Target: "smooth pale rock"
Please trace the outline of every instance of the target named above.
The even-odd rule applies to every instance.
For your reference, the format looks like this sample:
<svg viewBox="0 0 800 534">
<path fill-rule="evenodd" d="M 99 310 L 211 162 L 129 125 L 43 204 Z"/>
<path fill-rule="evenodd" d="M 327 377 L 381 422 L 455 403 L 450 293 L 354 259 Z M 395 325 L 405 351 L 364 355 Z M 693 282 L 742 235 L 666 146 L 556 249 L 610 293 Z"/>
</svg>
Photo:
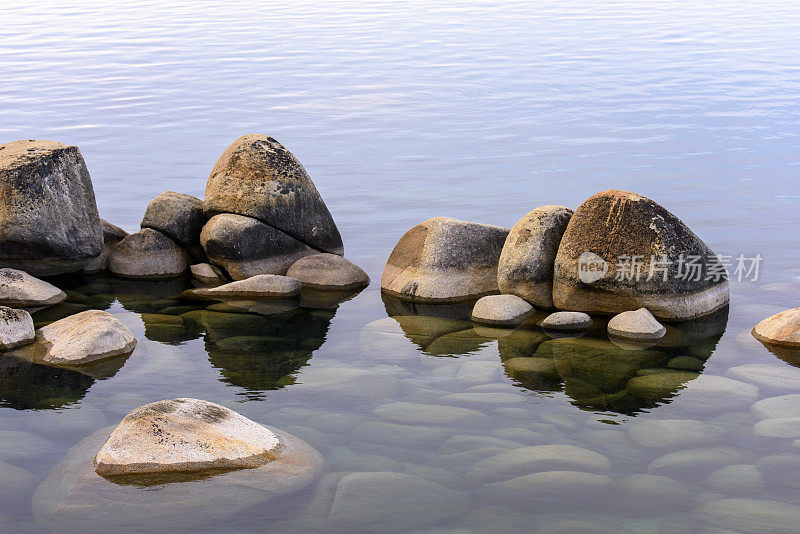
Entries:
<svg viewBox="0 0 800 534">
<path fill-rule="evenodd" d="M 248 300 L 271 299 L 284 299 L 294 297 L 300 294 L 301 288 L 300 282 L 293 278 L 285 276 L 268 274 L 264 274 L 210 288 L 203 288 L 192 290 L 192 294 L 205 298 L 217 300 Z"/>
<path fill-rule="evenodd" d="M 465 408 L 407 402 L 394 402 L 378 406 L 371 414 L 388 421 L 397 423 L 447 425 L 463 423 L 480 423 L 489 421 L 489 417 L 481 412 Z"/>
<path fill-rule="evenodd" d="M 755 466 L 763 476 L 766 484 L 769 489 L 774 492 L 784 492 L 789 491 L 795 494 L 800 488 L 800 454 L 772 454 L 774 455 L 763 456 L 754 462 Z"/>
<path fill-rule="evenodd" d="M 498 285 L 501 293 L 517 295 L 533 305 L 547 309 L 554 308 L 552 297 L 553 281 L 553 267 L 561 238 L 573 213 L 571 209 L 561 206 L 550 205 L 537 208 L 527 214 L 512 227 L 505 241 L 498 263 Z"/>
<path fill-rule="evenodd" d="M 11 353 L 15 356 L 38 363 L 57 365 L 81 365 L 118 356 L 131 354 L 136 345 L 136 340 L 128 328 L 117 318 L 108 312 L 97 310 L 88 310 L 51 323 L 38 330 L 33 344 L 19 348 Z"/>
<path fill-rule="evenodd" d="M 266 428 L 227 408 L 211 402 L 189 398 L 179 398 L 151 403 L 137 408 L 125 416 L 96 455 L 94 462 L 96 472 L 103 476 L 123 474 L 249 468 L 254 468 L 274 460 L 280 453 L 281 443 L 275 434 Z"/>
<path fill-rule="evenodd" d="M 764 419 L 756 423 L 753 428 L 754 434 L 759 436 L 783 438 L 800 438 L 800 417 L 792 418 L 778 418 Z"/>
<path fill-rule="evenodd" d="M 186 248 L 198 245 L 200 232 L 205 222 L 203 203 L 200 199 L 189 195 L 168 191 L 157 196 L 148 204 L 140 228 L 151 228 L 166 235 L 175 241 L 181 246 Z"/>
<path fill-rule="evenodd" d="M 593 472 L 605 472 L 611 468 L 611 463 L 606 457 L 596 452 L 570 445 L 538 445 L 504 452 L 488 458 L 475 464 L 470 470 L 467 475 L 468 480 L 478 483 L 491 483 L 510 479 L 525 474 L 536 472 L 558 470 L 583 470 Z"/>
<path fill-rule="evenodd" d="M 501 326 L 517 326 L 529 318 L 535 311 L 533 307 L 526 301 L 515 295 L 490 295 L 480 298 L 476 303 L 472 312 L 471 319 L 476 322 L 492 325 Z"/>
<path fill-rule="evenodd" d="M 640 340 L 649 340 L 660 339 L 666 332 L 666 328 L 657 321 L 647 308 L 640 308 L 639 310 L 623 312 L 613 317 L 608 323 L 607 328 L 610 335 L 623 339 Z"/>
<path fill-rule="evenodd" d="M 726 465 L 741 463 L 744 458 L 744 454 L 736 449 L 728 447 L 708 447 L 687 449 L 665 454 L 654 460 L 648 465 L 647 470 L 651 472 L 682 473 L 694 473 L 701 470 L 708 470 Z"/>
<path fill-rule="evenodd" d="M 508 480 L 483 485 L 478 489 L 478 493 L 482 498 L 500 504 L 518 506 L 529 510 L 531 502 L 550 501 L 557 504 L 579 499 L 590 501 L 603 495 L 611 485 L 611 478 L 605 475 L 566 470 L 554 470 L 528 474 Z"/>
<path fill-rule="evenodd" d="M 103 248 L 100 255 L 88 261 L 83 267 L 82 272 L 88 274 L 93 274 L 106 271 L 108 266 L 108 259 L 112 250 L 116 244 L 129 235 L 125 230 L 108 222 L 101 218 L 100 220 L 103 236 Z"/>
<path fill-rule="evenodd" d="M 440 303 L 466 301 L 499 292 L 497 282 L 497 268 L 499 257 L 509 229 L 500 227 L 461 221 L 445 217 L 438 217 L 423 222 L 406 232 L 396 245 L 388 259 L 381 278 L 381 288 L 385 293 L 398 298 L 418 302 Z"/>
<path fill-rule="evenodd" d="M 624 500 L 627 509 L 637 509 L 653 507 L 662 511 L 667 507 L 685 506 L 691 502 L 692 495 L 686 487 L 674 479 L 664 476 L 648 474 L 635 474 L 623 478 L 616 481 L 616 486 Z"/>
<path fill-rule="evenodd" d="M 754 337 L 763 343 L 784 347 L 796 348 L 800 348 L 800 307 L 783 311 L 765 319 L 759 323 L 753 328 L 752 333 Z"/>
<path fill-rule="evenodd" d="M 190 271 L 193 278 L 204 284 L 220 284 L 225 282 L 225 279 L 218 267 L 212 265 L 207 263 L 199 263 L 201 264 L 190 265 Z"/>
<path fill-rule="evenodd" d="M 366 273 L 359 267 L 341 256 L 334 254 L 325 253 L 306 256 L 296 261 L 287 271 L 287 275 L 300 281 L 303 287 L 322 290 L 334 290 L 343 291 L 360 289 L 369 285 L 370 280 Z"/>
<path fill-rule="evenodd" d="M 760 419 L 777 418 L 800 418 L 800 394 L 791 394 L 781 396 L 768 398 L 760 400 L 754 403 L 751 408 L 753 415 Z"/>
<path fill-rule="evenodd" d="M 327 207 L 308 174 L 292 153 L 270 136 L 251 134 L 240 137 L 223 152 L 210 174 L 207 184 L 204 203 L 207 216 L 211 217 L 221 213 L 231 213 L 252 217 L 320 251 L 343 255 L 343 246 L 340 234 Z"/>
<path fill-rule="evenodd" d="M 690 406 L 701 406 L 706 411 L 729 411 L 741 407 L 749 406 L 758 398 L 759 390 L 756 386 L 721 376 L 704 373 L 687 383 L 685 388 L 680 392 L 680 400 Z"/>
<path fill-rule="evenodd" d="M 637 445 L 648 448 L 659 448 L 698 447 L 716 444 L 720 441 L 724 431 L 720 427 L 700 421 L 675 419 L 662 419 L 660 420 L 651 420 L 635 421 L 628 426 L 629 435 Z"/>
<path fill-rule="evenodd" d="M 734 498 L 718 500 L 708 503 L 696 510 L 695 514 L 710 524 L 744 534 L 785 534 L 791 532 L 795 532 L 800 521 L 800 508 L 780 501 Z"/>
<path fill-rule="evenodd" d="M 581 312 L 572 312 L 564 311 L 552 313 L 540 323 L 541 328 L 559 331 L 578 331 L 585 330 L 591 327 L 592 323 L 592 319 L 588 314 Z"/>
<path fill-rule="evenodd" d="M 85 264 L 100 254 L 103 247 L 102 231 L 91 180 L 79 148 L 52 141 L 34 140 L 21 140 L 0 145 L 0 267 L 9 267 L 21 269 L 36 276 L 56 275 L 80 270 Z"/>
<path fill-rule="evenodd" d="M 758 385 L 776 388 L 800 390 L 800 369 L 786 365 L 760 364 L 747 364 L 739 366 L 732 367 L 725 373 L 732 378 Z"/>
<path fill-rule="evenodd" d="M 30 495 L 38 479 L 27 470 L 0 460 L 0 478 L 3 482 L 0 486 L 0 497 L 6 505 L 21 495 Z M 0 528 L 2 528 L 2 523 L 0 520 Z"/>
<path fill-rule="evenodd" d="M 23 271 L 10 268 L 0 268 L 0 305 L 12 307 L 28 308 L 48 306 L 59 303 L 67 299 L 66 293 L 49 283 L 38 279 Z"/>
<path fill-rule="evenodd" d="M 293 237 L 254 218 L 233 214 L 221 214 L 213 217 L 203 227 L 200 237 L 202 247 L 211 262 L 224 268 L 233 280 L 241 280 L 260 274 L 284 274 L 299 258 L 320 252 Z"/>
<path fill-rule="evenodd" d="M 706 479 L 706 484 L 713 489 L 719 491 L 726 493 L 747 494 L 756 493 L 766 488 L 764 479 L 761 473 L 754 465 L 739 464 L 726 466 L 709 474 Z"/>
<path fill-rule="evenodd" d="M 0 306 L 0 352 L 9 350 L 24 345 L 32 343 L 35 337 L 35 333 L 33 321 L 29 313 L 24 310 L 18 310 L 10 308 L 4 306 Z"/>
<path fill-rule="evenodd" d="M 695 373 L 681 372 L 671 372 L 667 373 L 657 373 L 637 376 L 629 380 L 625 388 L 636 396 L 648 402 L 658 402 L 666 398 L 670 397 L 683 390 L 690 381 L 697 379 L 699 375 Z"/>
<path fill-rule="evenodd" d="M 722 271 L 718 280 L 706 276 L 711 265 L 719 265 L 714 252 L 674 215 L 652 200 L 634 193 L 616 190 L 600 192 L 584 202 L 574 213 L 561 240 L 555 263 L 553 297 L 555 307 L 569 310 L 611 314 L 647 307 L 658 319 L 681 320 L 705 316 L 725 306 L 729 299 L 727 275 Z M 696 257 L 702 268 L 701 276 L 684 276 L 686 259 Z M 619 268 L 636 255 L 642 275 L 637 277 L 633 271 Z M 652 257 L 658 262 L 652 265 L 653 276 L 649 277 Z"/>
<path fill-rule="evenodd" d="M 169 279 L 178 277 L 184 274 L 188 266 L 188 258 L 186 252 L 171 239 L 162 233 L 150 228 L 146 228 L 128 236 L 114 246 L 109 257 L 108 268 L 111 273 L 122 278 L 153 280 Z"/>
<path fill-rule="evenodd" d="M 456 435 L 446 440 L 439 449 L 439 452 L 443 454 L 449 454 L 469 451 L 489 447 L 511 449 L 522 447 L 523 445 L 516 441 L 490 436 L 468 435 Z"/>
</svg>

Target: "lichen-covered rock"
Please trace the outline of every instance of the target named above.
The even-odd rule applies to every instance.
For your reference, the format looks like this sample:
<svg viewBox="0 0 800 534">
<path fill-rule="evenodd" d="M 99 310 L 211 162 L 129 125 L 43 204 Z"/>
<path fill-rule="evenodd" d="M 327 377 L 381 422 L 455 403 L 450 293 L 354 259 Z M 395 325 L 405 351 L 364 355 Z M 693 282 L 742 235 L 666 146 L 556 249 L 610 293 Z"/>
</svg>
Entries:
<svg viewBox="0 0 800 534">
<path fill-rule="evenodd" d="M 22 140 L 0 145 L 0 267 L 18 268 L 37 276 L 46 276 L 78 271 L 89 261 L 101 253 L 103 244 L 101 226 L 90 176 L 78 147 L 52 141 L 32 140 Z"/>
<path fill-rule="evenodd" d="M 109 257 L 109 270 L 112 274 L 124 278 L 154 280 L 175 278 L 184 274 L 188 266 L 188 258 L 186 252 L 171 239 L 157 230 L 146 228 L 130 235 L 121 241 L 113 248 Z"/>
<path fill-rule="evenodd" d="M 491 295 L 480 298 L 476 303 L 471 314 L 471 319 L 475 322 L 499 326 L 515 326 L 520 324 L 529 318 L 535 311 L 533 307 L 526 301 L 515 295 Z"/>
<path fill-rule="evenodd" d="M 796 348 L 800 348 L 800 307 L 778 313 L 760 322 L 753 328 L 752 333 L 754 337 L 763 343 L 783 347 Z"/>
<path fill-rule="evenodd" d="M 705 316 L 727 305 L 729 298 L 727 275 L 714 252 L 677 217 L 652 200 L 631 192 L 612 190 L 599 193 L 584 202 L 573 215 L 561 240 L 556 258 L 554 272 L 553 300 L 556 308 L 593 313 L 617 313 L 646 307 L 659 319 L 682 320 Z"/>
<path fill-rule="evenodd" d="M 504 244 L 498 266 L 498 285 L 501 293 L 517 295 L 535 306 L 542 308 L 553 308 L 552 292 L 553 268 L 558 248 L 563 235 L 573 211 L 563 206 L 548 205 L 537 208 L 526 215 L 513 226 Z"/>
<path fill-rule="evenodd" d="M 170 237 L 180 245 L 187 248 L 198 245 L 200 233 L 205 221 L 203 202 L 199 199 L 190 195 L 167 191 L 154 198 L 148 205 L 141 223 L 141 228 L 152 228 Z"/>
<path fill-rule="evenodd" d="M 613 336 L 624 339 L 639 340 L 652 340 L 659 339 L 664 336 L 666 332 L 666 328 L 657 321 L 650 311 L 644 308 L 638 310 L 623 312 L 613 317 L 609 322 L 607 326 L 608 333 Z"/>
<path fill-rule="evenodd" d="M 6 351 L 24 345 L 32 343 L 35 337 L 35 333 L 33 321 L 29 313 L 24 310 L 18 310 L 10 308 L 4 306 L 0 306 L 0 351 Z"/>
<path fill-rule="evenodd" d="M 285 276 L 269 274 L 265 275 L 259 275 L 243 280 L 232 282 L 211 288 L 202 288 L 191 290 L 191 294 L 205 299 L 222 300 L 250 300 L 273 299 L 284 299 L 299 296 L 301 289 L 301 283 L 293 278 Z"/>
<path fill-rule="evenodd" d="M 103 235 L 103 248 L 101 254 L 88 262 L 83 267 L 82 272 L 88 274 L 93 274 L 106 271 L 108 266 L 108 258 L 112 250 L 116 244 L 129 235 L 125 230 L 108 222 L 103 219 L 100 219 Z"/>
<path fill-rule="evenodd" d="M 38 307 L 54 305 L 66 300 L 67 296 L 64 292 L 47 282 L 38 279 L 23 271 L 9 268 L 0 268 L 0 305 L 23 308 L 28 307 Z"/>
<path fill-rule="evenodd" d="M 292 153 L 270 136 L 250 134 L 241 137 L 225 150 L 210 173 L 205 194 L 205 210 L 208 217 L 223 213 L 231 213 L 253 217 L 320 251 L 343 255 L 343 246 L 340 234 L 329 211 L 308 174 Z"/>
<path fill-rule="evenodd" d="M 497 264 L 509 229 L 500 227 L 456 220 L 445 217 L 438 217 L 420 223 L 404 234 L 389 257 L 381 278 L 381 287 L 383 291 L 398 298 L 418 302 L 440 303 L 466 301 L 499 292 L 497 281 Z"/>
<path fill-rule="evenodd" d="M 290 236 L 254 218 L 232 214 L 220 214 L 211 218 L 203 228 L 200 239 L 203 249 L 211 262 L 224 268 L 233 280 L 241 280 L 262 274 L 285 274 L 290 266 L 303 257 L 320 252 Z"/>
<path fill-rule="evenodd" d="M 339 255 L 324 253 L 306 256 L 296 261 L 288 270 L 286 275 L 299 280 L 304 288 L 341 291 L 361 289 L 369 285 L 370 281 L 369 277 L 361 268 Z"/>
</svg>

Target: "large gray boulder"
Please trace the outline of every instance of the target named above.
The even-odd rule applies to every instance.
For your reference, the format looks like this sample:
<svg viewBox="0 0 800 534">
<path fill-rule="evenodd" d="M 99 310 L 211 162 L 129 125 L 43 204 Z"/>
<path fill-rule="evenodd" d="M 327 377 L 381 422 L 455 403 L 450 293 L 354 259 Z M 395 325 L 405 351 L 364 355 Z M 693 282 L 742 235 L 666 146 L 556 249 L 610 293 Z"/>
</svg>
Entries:
<svg viewBox="0 0 800 534">
<path fill-rule="evenodd" d="M 24 310 L 18 310 L 10 308 L 4 306 L 0 306 L 0 352 L 10 350 L 20 346 L 32 343 L 35 337 L 35 333 L 33 321 L 30 314 Z"/>
<path fill-rule="evenodd" d="M 554 263 L 562 236 L 572 215 L 573 211 L 563 206 L 549 205 L 537 208 L 526 215 L 513 226 L 504 244 L 498 265 L 498 285 L 501 293 L 517 295 L 537 307 L 549 309 L 553 307 L 552 292 Z"/>
<path fill-rule="evenodd" d="M 369 285 L 370 281 L 369 277 L 361 268 L 341 256 L 327 253 L 322 253 L 303 257 L 295 262 L 287 272 L 287 276 L 300 280 L 302 287 L 327 291 L 338 291 L 359 290 Z"/>
<path fill-rule="evenodd" d="M 190 195 L 167 191 L 154 198 L 148 205 L 141 223 L 141 228 L 150 228 L 167 235 L 183 247 L 187 248 L 199 245 L 199 238 L 205 219 L 203 208 L 203 202 L 199 199 Z"/>
<path fill-rule="evenodd" d="M 67 295 L 54 285 L 34 277 L 23 271 L 9 268 L 0 268 L 0 305 L 22 308 L 41 307 L 57 304 L 67 299 Z"/>
<path fill-rule="evenodd" d="M 88 274 L 93 274 L 106 271 L 108 266 L 108 259 L 113 248 L 123 239 L 130 234 L 121 228 L 110 223 L 103 219 L 100 219 L 103 235 L 103 248 L 101 254 L 88 262 L 83 268 L 82 272 Z"/>
<path fill-rule="evenodd" d="M 203 248 L 210 261 L 226 270 L 232 280 L 242 280 L 261 274 L 285 274 L 291 265 L 300 258 L 320 252 L 300 241 L 254 218 L 233 214 L 220 214 L 211 218 L 203 228 L 200 239 Z"/>
<path fill-rule="evenodd" d="M 34 140 L 22 140 L 0 145 L 0 267 L 18 268 L 37 276 L 46 276 L 78 271 L 89 261 L 101 253 L 103 245 L 102 231 L 90 176 L 78 147 L 52 141 Z"/>
<path fill-rule="evenodd" d="M 122 278 L 156 280 L 176 278 L 183 275 L 188 267 L 188 258 L 186 252 L 171 239 L 157 230 L 146 228 L 130 235 L 118 243 L 111 251 L 108 267 L 111 273 Z"/>
<path fill-rule="evenodd" d="M 554 268 L 553 302 L 558 309 L 611 314 L 647 307 L 658 319 L 685 320 L 707 315 L 727 305 L 729 298 L 727 275 L 711 249 L 674 215 L 652 200 L 631 192 L 612 190 L 599 193 L 584 202 L 574 213 L 561 240 Z M 699 271 L 689 266 L 690 262 L 699 266 Z"/>
<path fill-rule="evenodd" d="M 496 226 L 461 221 L 445 217 L 438 217 L 423 222 L 409 230 L 398 242 L 387 261 L 381 280 L 381 290 L 392 296 L 409 301 L 438 303 L 466 301 L 499 292 L 497 281 L 497 265 L 509 229 Z"/>
<path fill-rule="evenodd" d="M 205 194 L 205 210 L 208 217 L 223 213 L 231 213 L 252 217 L 320 251 L 343 255 L 343 246 L 341 237 L 330 213 L 310 177 L 294 155 L 269 135 L 243 135 L 225 150 L 210 173 Z"/>
</svg>

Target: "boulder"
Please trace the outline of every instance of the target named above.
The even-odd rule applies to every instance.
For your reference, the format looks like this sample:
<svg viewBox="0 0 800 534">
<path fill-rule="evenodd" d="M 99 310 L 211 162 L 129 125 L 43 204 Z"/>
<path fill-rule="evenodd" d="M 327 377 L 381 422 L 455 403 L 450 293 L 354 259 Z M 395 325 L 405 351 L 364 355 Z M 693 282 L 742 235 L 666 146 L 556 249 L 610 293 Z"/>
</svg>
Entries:
<svg viewBox="0 0 800 534">
<path fill-rule="evenodd" d="M 205 210 L 208 217 L 223 213 L 231 213 L 252 217 L 320 251 L 343 255 L 343 246 L 341 237 L 330 213 L 310 177 L 295 156 L 272 137 L 250 134 L 239 138 L 225 150 L 210 173 L 205 194 Z"/>
<path fill-rule="evenodd" d="M 103 219 L 100 219 L 103 235 L 103 248 L 101 254 L 88 262 L 83 267 L 82 272 L 88 274 L 93 274 L 106 271 L 108 266 L 108 259 L 112 250 L 116 244 L 129 235 L 125 230 L 108 222 Z"/>
<path fill-rule="evenodd" d="M 76 146 L 69 146 L 58 142 L 37 140 L 22 140 L 0 145 L 0 266 L 22 269 L 37 276 L 46 276 L 78 271 L 89 261 L 100 254 L 103 246 L 102 231 L 91 180 L 83 158 Z"/>
<path fill-rule="evenodd" d="M 3 306 L 0 306 L 0 351 L 6 351 L 27 344 L 32 343 L 35 337 L 35 333 L 33 321 L 30 315 L 27 311 L 14 309 Z"/>
<path fill-rule="evenodd" d="M 535 310 L 528 302 L 517 296 L 508 294 L 509 295 L 491 295 L 480 298 L 476 303 L 473 309 L 471 317 L 474 322 L 500 326 L 517 326 L 526 320 L 533 314 Z"/>
<path fill-rule="evenodd" d="M 612 314 L 647 307 L 658 319 L 685 320 L 708 315 L 728 304 L 729 298 L 727 274 L 711 249 L 674 215 L 652 200 L 631 192 L 612 190 L 596 194 L 581 205 L 572 216 L 559 246 L 554 269 L 553 301 L 556 308 L 588 312 Z"/>
<path fill-rule="evenodd" d="M 556 312 L 551 314 L 542 321 L 539 325 L 544 329 L 560 331 L 577 331 L 586 330 L 590 328 L 592 324 L 592 319 L 588 314 L 580 312 L 570 312 L 564 311 L 562 312 Z"/>
<path fill-rule="evenodd" d="M 800 348 L 800 307 L 775 314 L 760 322 L 753 328 L 752 333 L 754 337 L 763 343 L 783 347 L 796 348 Z"/>
<path fill-rule="evenodd" d="M 666 328 L 657 321 L 650 311 L 645 308 L 640 308 L 639 310 L 623 312 L 615 316 L 608 322 L 607 329 L 609 334 L 618 338 L 636 340 L 652 340 L 659 339 L 664 336 L 666 332 Z"/>
<path fill-rule="evenodd" d="M 108 268 L 112 274 L 124 278 L 155 280 L 176 278 L 184 274 L 188 266 L 188 260 L 186 252 L 171 239 L 157 230 L 146 228 L 130 235 L 118 243 L 111 251 Z"/>
<path fill-rule="evenodd" d="M 0 268 L 0 305 L 25 308 L 48 306 L 59 303 L 67 299 L 67 295 L 61 290 L 49 283 L 38 279 L 23 271 L 9 268 Z"/>
<path fill-rule="evenodd" d="M 562 206 L 549 205 L 534 209 L 513 226 L 505 241 L 498 264 L 498 285 L 501 293 L 513 294 L 523 298 L 535 306 L 548 309 L 554 307 L 552 298 L 553 268 L 558 248 L 563 234 L 572 215 L 572 210 Z"/>
<path fill-rule="evenodd" d="M 198 245 L 200 233 L 205 221 L 203 202 L 199 199 L 189 195 L 168 191 L 155 197 L 148 205 L 141 223 L 141 228 L 151 228 L 167 235 L 183 247 L 188 248 Z"/>
<path fill-rule="evenodd" d="M 370 281 L 369 277 L 361 268 L 339 255 L 324 253 L 306 256 L 296 261 L 289 269 L 286 274 L 300 281 L 303 287 L 322 290 L 338 290 L 343 291 L 361 289 L 369 285 Z"/>
<path fill-rule="evenodd" d="M 268 275 L 259 275 L 243 280 L 225 284 L 212 288 L 203 288 L 192 290 L 191 294 L 205 299 L 220 300 L 250 300 L 273 299 L 283 299 L 299 296 L 301 289 L 301 283 L 295 279 L 286 276 L 266 274 Z"/>
<path fill-rule="evenodd" d="M 302 257 L 319 253 L 320 252 L 290 236 L 254 218 L 232 214 L 220 214 L 211 218 L 203 228 L 200 238 L 203 249 L 211 262 L 224 268 L 233 280 L 242 280 L 260 274 L 285 274 L 290 266 Z"/>
<path fill-rule="evenodd" d="M 461 221 L 445 217 L 438 217 L 423 222 L 406 232 L 397 244 L 389 257 L 381 278 L 381 287 L 383 291 L 398 298 L 418 302 L 440 303 L 466 301 L 499 292 L 497 281 L 497 266 L 503 245 L 509 232 L 507 228 Z"/>
<path fill-rule="evenodd" d="M 224 283 L 225 281 L 224 273 L 216 266 L 206 263 L 199 263 L 201 264 L 190 265 L 190 271 L 193 278 L 204 284 L 215 284 Z"/>
</svg>

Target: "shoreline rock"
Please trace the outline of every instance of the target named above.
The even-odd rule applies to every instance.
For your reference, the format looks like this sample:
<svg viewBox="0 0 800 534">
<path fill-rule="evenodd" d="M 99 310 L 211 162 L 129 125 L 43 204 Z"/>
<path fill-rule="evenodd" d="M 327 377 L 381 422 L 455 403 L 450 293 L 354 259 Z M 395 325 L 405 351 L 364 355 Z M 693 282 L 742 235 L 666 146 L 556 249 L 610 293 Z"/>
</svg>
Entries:
<svg viewBox="0 0 800 534">
<path fill-rule="evenodd" d="M 640 308 L 639 310 L 623 312 L 615 316 L 608 322 L 607 328 L 609 335 L 619 338 L 637 341 L 643 341 L 656 340 L 662 338 L 666 333 L 666 328 L 657 321 L 647 308 Z"/>
<path fill-rule="evenodd" d="M 476 303 L 471 314 L 471 319 L 475 322 L 492 325 L 508 327 L 519 325 L 532 316 L 535 310 L 527 301 L 515 295 L 491 295 L 480 298 Z"/>
<path fill-rule="evenodd" d="M 67 299 L 66 293 L 49 283 L 34 277 L 26 272 L 9 268 L 0 268 L 0 305 L 19 308 L 29 308 L 50 306 L 62 302 Z"/>
<path fill-rule="evenodd" d="M 800 307 L 780 312 L 761 321 L 752 329 L 752 335 L 761 342 L 768 345 L 774 345 L 779 347 L 794 348 L 800 349 Z"/>
<path fill-rule="evenodd" d="M 35 338 L 35 333 L 33 321 L 30 314 L 24 310 L 18 310 L 3 306 L 0 306 L 0 352 L 7 351 L 33 342 Z"/>
</svg>

